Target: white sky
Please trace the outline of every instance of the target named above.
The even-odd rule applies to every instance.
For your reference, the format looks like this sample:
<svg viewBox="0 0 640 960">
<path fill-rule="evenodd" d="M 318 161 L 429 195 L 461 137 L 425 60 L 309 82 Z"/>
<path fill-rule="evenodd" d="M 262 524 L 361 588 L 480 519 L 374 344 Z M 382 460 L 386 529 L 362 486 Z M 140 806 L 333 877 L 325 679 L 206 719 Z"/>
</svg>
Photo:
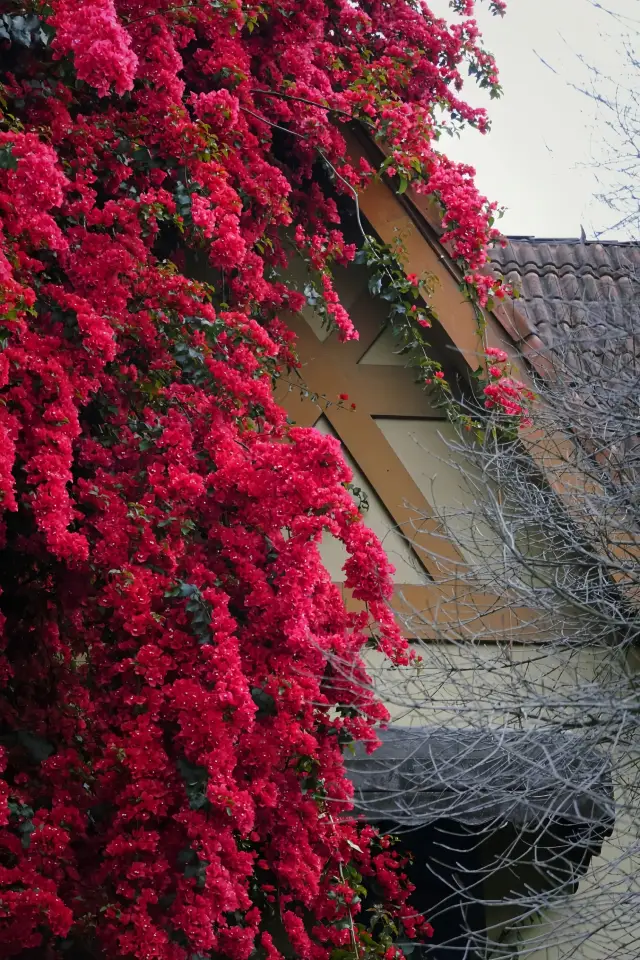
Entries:
<svg viewBox="0 0 640 960">
<path fill-rule="evenodd" d="M 578 55 L 605 75 L 624 82 L 627 66 L 623 53 L 625 37 L 638 44 L 640 25 L 640 0 L 601 0 L 601 7 L 587 0 L 507 0 L 507 15 L 503 18 L 488 16 L 485 3 L 477 3 L 486 46 L 496 57 L 504 93 L 502 99 L 490 101 L 469 82 L 465 93 L 473 104 L 488 104 L 493 129 L 484 137 L 470 129 L 458 140 L 441 139 L 441 148 L 453 158 L 475 166 L 477 187 L 490 198 L 509 209 L 498 225 L 504 234 L 528 234 L 543 237 L 579 237 L 581 224 L 589 237 L 610 225 L 615 216 L 593 197 L 599 191 L 595 161 L 603 155 L 605 135 L 611 143 L 596 104 L 570 86 L 588 81 L 588 74 Z M 435 13 L 450 16 L 446 0 L 432 0 L 430 5 Z M 607 239 L 629 239 L 622 233 L 607 233 Z M 606 14 L 604 7 L 621 16 L 621 20 Z M 640 75 L 633 79 L 638 89 Z"/>
</svg>

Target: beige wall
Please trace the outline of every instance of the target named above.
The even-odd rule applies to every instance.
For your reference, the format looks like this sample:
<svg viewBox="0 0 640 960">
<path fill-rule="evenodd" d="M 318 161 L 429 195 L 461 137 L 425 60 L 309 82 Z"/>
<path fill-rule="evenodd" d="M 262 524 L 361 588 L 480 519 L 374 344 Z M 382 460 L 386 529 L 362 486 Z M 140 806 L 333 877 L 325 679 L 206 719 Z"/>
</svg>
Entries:
<svg viewBox="0 0 640 960">
<path fill-rule="evenodd" d="M 376 423 L 428 502 L 432 504 L 439 519 L 439 533 L 445 541 L 453 534 L 465 557 L 472 562 L 480 556 L 498 556 L 502 551 L 496 535 L 485 524 L 470 515 L 478 495 L 480 481 L 474 479 L 465 458 L 455 450 L 460 444 L 460 438 L 454 426 L 446 420 L 403 418 L 377 418 Z"/>
<path fill-rule="evenodd" d="M 484 525 L 471 525 L 465 513 L 473 503 L 474 493 L 457 468 L 463 461 L 452 453 L 450 446 L 458 440 L 455 428 L 433 410 L 425 395 L 425 417 L 415 418 L 381 416 L 374 418 L 376 426 L 426 500 L 436 506 L 436 512 L 441 519 L 435 536 L 448 543 L 447 528 L 456 532 L 472 554 L 471 547 L 474 541 L 485 551 L 491 542 L 495 551 L 495 539 Z M 395 582 L 417 585 L 425 582 L 424 571 L 410 542 L 423 517 L 420 508 L 414 509 L 415 521 L 399 528 L 344 445 L 343 454 L 354 473 L 354 483 L 366 492 L 370 506 L 364 520 L 382 541 L 389 558 L 396 568 Z M 406 361 L 398 352 L 391 332 L 387 327 L 374 341 L 358 361 L 358 366 L 405 367 Z M 341 568 L 346 559 L 343 548 L 327 535 L 322 550 L 323 558 L 336 583 L 344 579 Z M 320 341 L 326 340 L 326 330 L 322 328 L 320 318 L 309 308 L 305 308 L 302 315 Z M 320 416 L 315 425 L 321 432 L 337 436 L 326 416 Z M 405 376 L 409 379 L 414 375 L 408 369 Z M 355 291 L 351 290 L 349 300 L 355 299 Z M 416 508 L 415 504 L 408 501 L 408 506 Z M 343 277 L 341 287 L 347 286 Z"/>
<path fill-rule="evenodd" d="M 379 538 L 390 561 L 396 568 L 394 579 L 396 583 L 419 584 L 424 583 L 425 575 L 409 542 L 390 516 L 373 488 L 358 468 L 348 451 L 343 447 L 343 456 L 353 472 L 353 483 L 366 493 L 369 506 L 365 516 L 365 523 Z M 344 574 L 342 567 L 347 558 L 346 551 L 341 543 L 325 532 L 320 550 L 323 561 L 335 583 L 344 582 Z M 325 434 L 335 436 L 335 432 L 324 416 L 316 422 L 316 429 Z"/>
</svg>

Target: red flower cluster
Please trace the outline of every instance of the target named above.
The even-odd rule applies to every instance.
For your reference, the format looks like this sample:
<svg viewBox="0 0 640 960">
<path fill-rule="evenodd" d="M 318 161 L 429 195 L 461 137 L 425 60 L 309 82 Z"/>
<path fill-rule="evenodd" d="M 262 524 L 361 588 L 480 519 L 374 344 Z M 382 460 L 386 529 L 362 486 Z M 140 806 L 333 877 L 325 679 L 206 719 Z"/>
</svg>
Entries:
<svg viewBox="0 0 640 960">
<path fill-rule="evenodd" d="M 516 418 L 519 426 L 523 428 L 531 425 L 533 421 L 530 416 L 527 404 L 535 399 L 531 391 L 520 381 L 509 376 L 505 367 L 508 359 L 506 352 L 498 348 L 487 348 L 485 355 L 489 363 L 488 370 L 490 381 L 484 388 L 485 399 L 485 408 L 490 409 L 497 408 L 500 412 L 508 416 Z"/>
<path fill-rule="evenodd" d="M 343 819 L 351 797 L 341 752 L 349 740 L 370 738 L 387 714 L 371 693 L 360 651 L 372 637 L 391 658 L 404 663 L 409 657 L 388 606 L 392 569 L 344 486 L 351 479 L 335 439 L 290 426 L 272 397 L 272 383 L 295 362 L 291 336 L 280 315 L 305 303 L 301 293 L 286 286 L 286 269 L 292 246 L 316 274 L 327 315 L 347 338 L 355 332 L 332 287 L 331 267 L 354 256 L 340 233 L 337 206 L 319 166 L 329 170 L 339 191 L 372 175 L 369 167 L 349 168 L 336 116 L 368 119 L 451 210 L 448 234 L 473 269 L 492 233 L 471 181 L 433 151 L 436 106 L 483 126 L 483 115 L 457 100 L 463 61 L 485 68 L 472 28 L 456 29 L 405 1 L 367 3 L 367 14 L 347 0 L 281 0 L 172 3 L 168 0 L 35 0 L 5 4 L 5 21 L 22 20 L 2 49 L 0 152 L 0 552 L 0 943 L 7 959 L 34 950 L 47 960 L 77 955 L 143 960 L 280 958 L 286 940 L 303 960 L 325 960 L 337 946 L 364 956 L 369 941 L 359 935 L 360 890 L 374 879 L 389 918 L 409 936 L 428 932 L 406 905 L 410 890 L 399 861 L 374 832 Z M 346 584 L 365 612 L 349 613 L 321 562 L 317 544 L 327 530 L 347 547 Z M 349 681 L 334 674 L 335 657 L 348 666 Z"/>
</svg>

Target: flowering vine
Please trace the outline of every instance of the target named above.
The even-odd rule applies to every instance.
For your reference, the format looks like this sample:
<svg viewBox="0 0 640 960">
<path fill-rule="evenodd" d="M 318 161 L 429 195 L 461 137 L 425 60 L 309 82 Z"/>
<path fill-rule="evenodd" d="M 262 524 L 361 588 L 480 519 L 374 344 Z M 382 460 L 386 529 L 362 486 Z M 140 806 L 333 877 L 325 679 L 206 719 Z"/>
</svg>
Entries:
<svg viewBox="0 0 640 960">
<path fill-rule="evenodd" d="M 411 888 L 389 840 L 349 817 L 352 796 L 341 753 L 351 740 L 372 739 L 387 713 L 369 692 L 361 650 L 371 641 L 399 664 L 410 658 L 388 606 L 392 569 L 349 494 L 351 475 L 333 438 L 290 426 L 272 396 L 272 382 L 297 363 L 285 317 L 305 302 L 285 281 L 291 249 L 316 271 L 327 316 L 346 340 L 357 335 L 331 284 L 331 264 L 349 262 L 356 252 L 343 239 L 335 200 L 316 174 L 325 160 L 337 172 L 336 191 L 357 189 L 379 172 L 347 162 L 340 124 L 352 119 L 391 145 L 398 174 L 441 203 L 448 243 L 470 272 L 481 270 L 493 232 L 491 206 L 476 192 L 469 169 L 449 162 L 436 148 L 439 127 L 467 122 L 486 130 L 486 115 L 459 99 L 464 67 L 492 90 L 499 89 L 495 65 L 481 45 L 470 1 L 462 5 L 463 21 L 449 24 L 412 0 L 331 1 L 265 0 L 7 0 L 0 15 L 0 504 L 0 939 L 4 956 L 141 960 L 278 960 L 285 952 L 313 960 L 397 955 L 392 936 L 429 933 L 408 902 Z M 346 583 L 365 610 L 349 614 L 320 560 L 317 544 L 327 530 L 347 547 Z M 331 657 L 353 664 L 354 687 L 334 689 Z M 371 919 L 361 911 L 374 898 Z"/>
<path fill-rule="evenodd" d="M 487 348 L 485 356 L 488 363 L 487 371 L 489 380 L 483 391 L 485 398 L 484 404 L 487 409 L 496 411 L 512 424 L 516 421 L 521 428 L 531 426 L 533 422 L 527 405 L 535 400 L 535 395 L 520 381 L 512 377 L 509 370 L 508 359 L 506 352 L 498 348 Z"/>
<path fill-rule="evenodd" d="M 402 239 L 398 236 L 392 245 L 383 244 L 366 234 L 363 242 L 355 257 L 356 262 L 365 264 L 369 270 L 369 292 L 389 303 L 388 321 L 398 349 L 425 388 L 433 394 L 436 403 L 443 409 L 449 420 L 466 430 L 473 430 L 478 436 L 486 427 L 471 408 L 455 396 L 440 363 L 432 356 L 428 332 L 437 318 L 428 304 L 434 280 L 427 274 L 421 277 L 414 274 L 406 274 L 402 265 L 403 249 Z M 533 393 L 520 381 L 511 376 L 506 351 L 488 346 L 476 376 L 484 407 L 500 415 L 501 423 L 492 422 L 492 430 L 498 426 L 505 436 L 533 424 L 528 405 L 535 399 Z M 478 320 L 482 333 L 483 313 L 479 309 Z M 464 282 L 464 292 L 471 297 L 473 293 Z M 504 286 L 497 292 L 501 298 L 508 288 Z"/>
</svg>

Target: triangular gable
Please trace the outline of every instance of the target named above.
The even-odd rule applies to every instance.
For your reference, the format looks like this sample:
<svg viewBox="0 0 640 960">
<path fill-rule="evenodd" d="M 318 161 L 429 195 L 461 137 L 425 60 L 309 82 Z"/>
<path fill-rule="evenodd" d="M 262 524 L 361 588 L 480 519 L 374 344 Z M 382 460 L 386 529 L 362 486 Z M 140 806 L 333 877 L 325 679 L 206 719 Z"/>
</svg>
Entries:
<svg viewBox="0 0 640 960">
<path fill-rule="evenodd" d="M 454 437 L 453 428 L 394 350 L 393 340 L 384 326 L 388 313 L 388 304 L 368 293 L 366 269 L 354 266 L 336 271 L 335 286 L 359 333 L 360 340 L 341 343 L 334 332 L 328 336 L 311 308 L 287 320 L 297 335 L 297 351 L 302 364 L 299 380 L 280 384 L 275 395 L 298 425 L 315 426 L 338 437 L 356 472 L 355 483 L 366 487 L 372 506 L 367 521 L 384 542 L 396 570 L 394 606 L 408 635 L 428 638 L 434 634 L 430 622 L 437 619 L 442 629 L 450 622 L 455 634 L 475 634 L 480 626 L 478 612 L 485 611 L 496 631 L 522 632 L 523 611 L 511 609 L 503 598 L 460 591 L 455 572 L 465 566 L 465 559 L 448 537 L 432 506 L 433 495 L 455 511 L 471 501 L 449 459 L 446 443 L 440 435 Z M 325 560 L 337 584 L 342 581 L 339 549 L 325 545 Z M 437 357 L 447 368 L 456 354 Z M 340 395 L 349 397 L 340 403 Z"/>
</svg>

